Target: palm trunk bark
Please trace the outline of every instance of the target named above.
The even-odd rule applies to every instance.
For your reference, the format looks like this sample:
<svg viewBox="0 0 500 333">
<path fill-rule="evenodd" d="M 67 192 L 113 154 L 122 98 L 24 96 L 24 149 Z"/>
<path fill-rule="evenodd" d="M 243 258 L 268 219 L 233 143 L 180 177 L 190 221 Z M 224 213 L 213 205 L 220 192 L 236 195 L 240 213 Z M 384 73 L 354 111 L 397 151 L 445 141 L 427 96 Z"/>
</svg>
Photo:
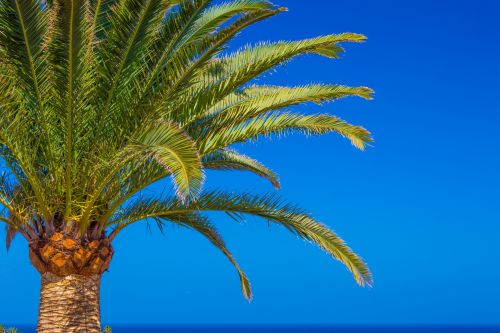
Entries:
<svg viewBox="0 0 500 333">
<path fill-rule="evenodd" d="M 48 272 L 41 275 L 41 287 L 39 313 L 37 329 L 37 333 L 100 333 L 100 285 L 101 275 L 93 275 L 89 276 L 77 275 L 69 275 L 64 277 L 60 277 Z"/>
</svg>

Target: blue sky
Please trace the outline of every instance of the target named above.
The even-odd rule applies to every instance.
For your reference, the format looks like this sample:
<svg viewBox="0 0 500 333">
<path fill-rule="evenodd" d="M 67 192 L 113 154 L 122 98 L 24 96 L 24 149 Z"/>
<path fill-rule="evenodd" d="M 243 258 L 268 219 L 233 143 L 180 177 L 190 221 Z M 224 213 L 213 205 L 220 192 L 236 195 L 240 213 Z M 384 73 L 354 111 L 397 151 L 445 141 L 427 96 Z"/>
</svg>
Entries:
<svg viewBox="0 0 500 333">
<path fill-rule="evenodd" d="M 294 134 L 283 140 L 267 140 L 241 147 L 245 153 L 261 160 L 280 174 L 283 188 L 279 193 L 291 202 L 298 203 L 336 231 L 368 262 L 375 276 L 375 286 L 371 289 L 358 288 L 344 267 L 313 246 L 264 221 L 250 218 L 246 225 L 238 225 L 222 215 L 213 216 L 229 245 L 252 281 L 255 297 L 249 305 L 240 294 L 237 276 L 226 259 L 199 236 L 180 229 L 167 229 L 165 236 L 148 232 L 144 224 L 134 226 L 116 240 L 114 261 L 103 279 L 102 300 L 103 322 L 110 323 L 316 323 L 398 324 L 405 323 L 499 324 L 500 236 L 500 159 L 498 137 L 500 102 L 498 96 L 499 62 L 500 2 L 494 0 L 456 1 L 369 1 L 283 0 L 278 4 L 289 7 L 288 12 L 249 29 L 234 43 L 234 47 L 262 40 L 296 39 L 347 31 L 365 33 L 369 39 L 365 44 L 346 45 L 347 52 L 340 61 L 309 56 L 298 59 L 261 78 L 258 82 L 292 85 L 315 82 L 370 86 L 377 92 L 374 101 L 348 99 L 319 107 L 310 105 L 296 109 L 303 112 L 329 112 L 371 129 L 376 140 L 373 147 L 364 152 L 358 151 L 336 135 L 306 138 Z M 0 322 L 31 323 L 36 322 L 39 278 L 29 263 L 26 243 L 18 238 L 9 253 L 0 250 Z M 273 192 L 268 183 L 250 174 L 210 172 L 206 186 L 238 191 Z"/>
</svg>

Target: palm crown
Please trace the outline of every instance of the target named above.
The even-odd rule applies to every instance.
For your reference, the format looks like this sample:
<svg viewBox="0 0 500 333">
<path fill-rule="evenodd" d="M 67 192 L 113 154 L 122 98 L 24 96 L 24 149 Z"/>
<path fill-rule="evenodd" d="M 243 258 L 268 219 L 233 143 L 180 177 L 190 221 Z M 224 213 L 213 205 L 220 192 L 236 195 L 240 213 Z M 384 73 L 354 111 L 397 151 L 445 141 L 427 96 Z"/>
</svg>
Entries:
<svg viewBox="0 0 500 333">
<path fill-rule="evenodd" d="M 104 239 L 112 240 L 122 229 L 138 220 L 153 219 L 160 225 L 169 222 L 198 231 L 205 236 L 226 255 L 239 272 L 245 297 L 251 298 L 249 283 L 214 227 L 203 213 L 207 211 L 222 211 L 239 220 L 246 214 L 258 216 L 283 226 L 300 237 L 315 243 L 348 267 L 359 284 L 372 284 L 371 274 L 362 260 L 348 248 L 340 238 L 301 209 L 285 203 L 274 195 L 231 194 L 219 191 L 201 192 L 205 169 L 246 170 L 268 179 L 275 187 L 279 187 L 278 177 L 261 163 L 230 148 L 234 144 L 295 131 L 307 134 L 339 133 L 361 149 L 372 140 L 369 131 L 327 114 L 307 115 L 281 110 L 290 106 L 308 102 L 321 103 L 349 96 L 370 98 L 372 91 L 366 87 L 314 84 L 292 87 L 255 85 L 251 82 L 263 73 L 301 54 L 316 54 L 335 59 L 342 51 L 341 42 L 363 42 L 364 36 L 352 33 L 329 35 L 303 40 L 266 43 L 246 47 L 233 53 L 225 52 L 228 43 L 247 26 L 285 11 L 264 0 L 237 0 L 215 4 L 208 0 L 73 0 L 69 1 L 3 0 L 0 5 L 0 153 L 8 169 L 1 178 L 0 201 L 9 213 L 0 218 L 8 225 L 8 242 L 17 231 L 33 244 L 59 233 L 83 243 Z M 169 198 L 147 198 L 137 196 L 146 186 L 170 176 L 176 192 Z"/>
</svg>

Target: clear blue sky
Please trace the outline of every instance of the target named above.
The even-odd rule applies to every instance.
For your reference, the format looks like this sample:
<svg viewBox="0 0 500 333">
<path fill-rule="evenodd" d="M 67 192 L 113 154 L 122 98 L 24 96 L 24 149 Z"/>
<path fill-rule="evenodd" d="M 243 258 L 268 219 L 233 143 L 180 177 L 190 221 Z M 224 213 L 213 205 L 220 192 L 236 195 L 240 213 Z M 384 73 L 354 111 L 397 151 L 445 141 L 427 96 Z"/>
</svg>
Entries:
<svg viewBox="0 0 500 333">
<path fill-rule="evenodd" d="M 499 77 L 500 2 L 495 0 L 444 1 L 426 0 L 412 1 L 388 0 L 374 1 L 280 0 L 290 11 L 252 28 L 238 38 L 238 45 L 261 40 L 296 39 L 331 33 L 350 31 L 364 33 L 370 38 L 367 43 L 346 46 L 348 51 L 340 61 L 310 56 L 298 59 L 261 79 L 261 83 L 295 84 L 316 82 L 371 86 L 377 93 L 374 101 L 345 100 L 321 107 L 313 106 L 299 107 L 302 112 L 331 112 L 355 123 L 363 124 L 374 133 L 376 144 L 365 152 L 357 151 L 344 140 L 334 135 L 310 138 L 295 135 L 282 140 L 270 140 L 245 146 L 244 152 L 261 160 L 281 174 L 283 186 L 281 195 L 309 210 L 320 220 L 328 224 L 368 261 L 376 278 L 373 290 L 357 287 L 345 268 L 314 247 L 295 238 L 279 227 L 270 227 L 262 220 L 250 219 L 246 225 L 236 225 L 227 217 L 216 215 L 216 222 L 253 283 L 255 298 L 249 305 L 240 294 L 237 276 L 225 258 L 200 237 L 187 231 L 169 228 L 164 237 L 158 233 L 148 234 L 145 224 L 133 227 L 117 239 L 114 262 L 103 280 L 102 301 L 103 321 L 109 323 L 392 323 L 468 323 L 499 324 L 500 274 L 500 152 L 497 134 L 500 120 Z M 29 264 L 26 243 L 17 238 L 10 252 L 0 251 L 0 322 L 34 323 L 37 315 L 39 277 Z M 208 187 L 264 192 L 273 190 L 266 182 L 248 173 L 208 173 Z"/>
</svg>

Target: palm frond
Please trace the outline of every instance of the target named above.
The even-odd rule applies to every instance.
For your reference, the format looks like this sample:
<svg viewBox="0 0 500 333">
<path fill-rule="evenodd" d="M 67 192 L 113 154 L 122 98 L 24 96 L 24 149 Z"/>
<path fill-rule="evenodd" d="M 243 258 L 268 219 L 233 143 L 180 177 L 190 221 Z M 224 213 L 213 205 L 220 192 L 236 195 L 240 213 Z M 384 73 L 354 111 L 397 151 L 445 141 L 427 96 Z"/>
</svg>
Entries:
<svg viewBox="0 0 500 333">
<path fill-rule="evenodd" d="M 3 175 L 0 179 L 0 203 L 8 212 L 9 218 L 4 221 L 4 222 L 13 227 L 18 227 L 22 225 L 26 225 L 30 222 L 30 218 L 28 208 L 24 199 L 23 195 L 18 186 L 12 186 L 9 182 L 8 183 Z"/>
<path fill-rule="evenodd" d="M 165 213 L 165 203 L 159 200 L 139 200 L 132 205 L 128 207 L 115 217 L 123 223 L 130 224 L 139 221 L 150 219 L 156 220 L 161 229 L 163 221 L 167 221 L 196 231 L 204 236 L 225 255 L 237 270 L 240 280 L 242 292 L 247 300 L 252 299 L 252 294 L 250 284 L 247 277 L 238 264 L 231 253 L 227 248 L 224 241 L 213 224 L 209 222 L 208 218 L 196 212 L 187 211 L 171 212 Z M 111 235 L 111 237 L 115 237 L 117 233 Z"/>
<path fill-rule="evenodd" d="M 97 38 L 103 38 L 103 33 L 107 30 L 109 22 L 109 16 L 111 12 L 112 7 L 116 2 L 118 0 L 90 0 L 91 23 L 91 27 L 92 35 Z"/>
<path fill-rule="evenodd" d="M 263 43 L 253 47 L 248 47 L 224 57 L 213 63 L 208 69 L 210 75 L 207 79 L 217 79 L 230 78 L 236 82 L 243 80 L 247 81 L 251 78 L 275 66 L 283 63 L 298 55 L 305 54 L 316 54 L 336 59 L 343 50 L 338 44 L 344 42 L 361 42 L 367 39 L 363 35 L 351 33 L 344 33 L 336 35 L 330 35 L 297 41 L 287 41 L 272 43 Z"/>
<path fill-rule="evenodd" d="M 247 214 L 257 216 L 279 224 L 283 226 L 300 237 L 314 243 L 345 265 L 350 270 L 358 284 L 371 286 L 373 282 L 372 276 L 368 268 L 361 258 L 354 253 L 345 243 L 342 239 L 324 225 L 316 221 L 307 213 L 298 207 L 291 205 L 285 203 L 274 195 L 266 196 L 258 196 L 246 194 L 241 195 L 230 194 L 219 192 L 210 192 L 202 196 L 196 203 L 197 210 L 223 211 L 232 214 L 232 216 L 238 218 L 240 214 Z"/>
<path fill-rule="evenodd" d="M 277 189 L 281 188 L 278 175 L 258 161 L 229 149 L 221 149 L 207 155 L 202 158 L 203 167 L 207 169 L 224 170 L 239 170 L 252 172 L 270 181 L 273 186 Z"/>
<path fill-rule="evenodd" d="M 147 74 L 147 78 L 142 90 L 141 103 L 146 94 L 151 94 L 153 90 L 158 90 L 161 85 L 158 81 L 158 77 L 163 69 L 168 70 L 167 63 L 186 38 L 186 35 L 194 22 L 208 5 L 210 0 L 195 0 L 193 1 L 183 1 L 179 4 L 178 9 L 167 13 L 167 23 L 162 26 L 152 44 L 152 51 L 150 56 L 146 63 L 147 67 L 152 69 Z"/>
<path fill-rule="evenodd" d="M 17 233 L 21 234 L 28 240 L 36 238 L 35 228 L 33 224 L 33 216 L 29 206 L 29 200 L 25 195 L 19 185 L 13 185 L 3 173 L 0 177 L 0 205 L 7 211 L 0 216 L 0 221 L 6 223 L 6 247 L 8 251 L 12 241 Z"/>
<path fill-rule="evenodd" d="M 205 132 L 191 133 L 199 142 L 200 151 L 205 154 L 227 147 L 236 143 L 243 142 L 256 139 L 260 136 L 283 135 L 291 131 L 298 131 L 308 135 L 318 135 L 333 132 L 337 133 L 349 139 L 354 146 L 362 150 L 364 149 L 366 144 L 372 142 L 373 139 L 368 131 L 362 127 L 349 124 L 342 120 L 336 117 L 322 114 L 318 115 L 303 115 L 290 113 L 274 112 L 261 115 L 244 122 L 226 128 L 222 127 L 216 132 L 209 131 Z"/>
<path fill-rule="evenodd" d="M 155 124 L 148 126 L 132 138 L 132 142 L 136 142 L 130 147 L 130 153 L 136 149 L 140 149 L 153 157 L 171 173 L 179 195 L 182 198 L 196 197 L 200 190 L 203 183 L 204 177 L 200 158 L 194 142 L 183 130 L 172 123 L 160 122 Z"/>
<path fill-rule="evenodd" d="M 365 262 L 351 250 L 340 237 L 324 225 L 316 221 L 305 211 L 295 206 L 285 203 L 274 195 L 266 195 L 234 194 L 214 191 L 201 194 L 196 202 L 185 204 L 175 198 L 164 202 L 155 201 L 153 210 L 146 210 L 132 217 L 129 211 L 116 217 L 108 224 L 116 226 L 112 234 L 114 236 L 127 226 L 143 219 L 158 216 L 167 217 L 173 215 L 193 212 L 216 211 L 224 212 L 239 220 L 243 220 L 243 215 L 251 215 L 263 218 L 271 222 L 281 225 L 301 238 L 314 243 L 333 257 L 343 263 L 353 275 L 358 284 L 371 286 L 373 282 L 372 276 Z"/>
<path fill-rule="evenodd" d="M 185 37 L 186 42 L 195 43 L 205 38 L 221 25 L 236 15 L 258 11 L 266 10 L 270 10 L 274 7 L 271 3 L 265 0 L 237 0 L 234 1 L 218 4 L 208 7 L 193 24 L 190 28 Z"/>
<path fill-rule="evenodd" d="M 199 127 L 221 123 L 225 124 L 239 122 L 252 118 L 268 111 L 281 109 L 295 105 L 311 102 L 319 105 L 323 103 L 336 100 L 350 96 L 355 96 L 370 99 L 374 91 L 366 87 L 350 87 L 335 85 L 312 84 L 307 86 L 291 87 L 269 86 L 251 86 L 240 92 L 234 93 L 228 96 L 207 110 L 202 119 L 196 125 Z"/>
<path fill-rule="evenodd" d="M 6 163 L 7 166 L 15 178 L 25 194 L 28 196 L 32 194 L 36 199 L 31 206 L 35 210 L 41 215 L 45 217 L 49 216 L 50 206 L 46 197 L 43 186 L 37 174 L 31 159 L 27 159 L 30 155 L 28 151 L 29 147 L 24 146 L 20 146 L 20 144 L 26 143 L 24 133 L 15 130 L 15 135 L 19 134 L 23 137 L 14 136 L 13 138 L 0 129 L 0 154 Z"/>
<path fill-rule="evenodd" d="M 215 227 L 210 223 L 206 217 L 196 213 L 190 213 L 186 214 L 170 214 L 164 217 L 165 219 L 174 223 L 197 231 L 204 236 L 216 247 L 224 254 L 233 265 L 237 271 L 240 281 L 241 289 L 244 296 L 249 302 L 252 298 L 251 285 L 246 275 L 237 262 L 230 251 L 227 248 L 224 241 Z"/>
</svg>

